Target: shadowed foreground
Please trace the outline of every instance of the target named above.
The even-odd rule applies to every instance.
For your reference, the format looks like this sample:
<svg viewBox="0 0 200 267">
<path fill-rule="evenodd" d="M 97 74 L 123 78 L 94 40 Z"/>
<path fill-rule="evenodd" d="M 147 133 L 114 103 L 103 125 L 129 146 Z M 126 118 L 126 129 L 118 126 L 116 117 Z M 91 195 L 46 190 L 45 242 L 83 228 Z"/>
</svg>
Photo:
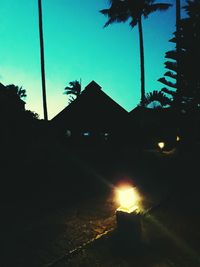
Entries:
<svg viewBox="0 0 200 267">
<path fill-rule="evenodd" d="M 184 152 L 180 150 L 175 150 L 168 153 L 160 153 L 154 150 L 133 152 L 127 148 L 116 151 L 111 150 L 103 151 L 99 149 L 73 149 L 66 151 L 60 148 L 49 155 L 47 163 L 37 161 L 33 168 L 33 162 L 24 162 L 24 171 L 19 178 L 17 169 L 7 169 L 11 183 L 4 184 L 4 189 L 10 187 L 10 191 L 2 190 L 1 213 L 1 267 L 24 266 L 93 266 L 182 266 L 199 266 L 199 247 L 200 233 L 199 229 L 200 217 L 198 189 L 199 189 L 198 172 L 198 148 L 191 151 Z M 140 244 L 133 248 L 119 242 L 116 230 L 115 211 L 117 207 L 113 193 L 113 186 L 124 177 L 130 177 L 141 193 L 144 212 L 151 208 L 147 213 L 142 216 L 142 239 Z M 13 175 L 18 178 L 13 182 Z M 108 234 L 100 236 L 108 230 Z M 2 167 L 6 170 L 6 164 Z"/>
</svg>

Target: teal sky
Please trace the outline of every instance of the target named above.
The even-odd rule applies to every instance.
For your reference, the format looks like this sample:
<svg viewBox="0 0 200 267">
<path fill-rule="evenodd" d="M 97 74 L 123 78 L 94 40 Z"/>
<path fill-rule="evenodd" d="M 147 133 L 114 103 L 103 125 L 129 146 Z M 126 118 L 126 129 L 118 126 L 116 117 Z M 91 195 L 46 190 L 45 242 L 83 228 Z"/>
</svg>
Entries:
<svg viewBox="0 0 200 267">
<path fill-rule="evenodd" d="M 103 91 L 128 111 L 132 110 L 140 102 L 140 71 L 139 50 L 138 27 L 131 29 L 127 23 L 111 25 L 107 28 L 103 28 L 107 18 L 98 12 L 102 9 L 108 7 L 108 0 L 43 0 L 43 23 L 45 52 L 47 99 L 48 115 L 50 120 L 68 104 L 67 96 L 63 94 L 64 88 L 70 81 L 82 79 L 82 89 L 93 79 L 102 87 Z M 0 82 L 5 85 L 12 84 L 24 87 L 27 91 L 26 108 L 38 113 L 43 119 L 40 65 L 40 58 L 38 24 L 37 0 L 1 0 L 0 17 Z M 162 84 L 156 81 L 164 74 L 164 53 L 174 46 L 168 42 L 175 29 L 175 0 L 166 1 L 174 4 L 172 8 L 165 12 L 152 14 L 143 24 L 144 29 L 146 92 L 162 89 Z"/>
</svg>

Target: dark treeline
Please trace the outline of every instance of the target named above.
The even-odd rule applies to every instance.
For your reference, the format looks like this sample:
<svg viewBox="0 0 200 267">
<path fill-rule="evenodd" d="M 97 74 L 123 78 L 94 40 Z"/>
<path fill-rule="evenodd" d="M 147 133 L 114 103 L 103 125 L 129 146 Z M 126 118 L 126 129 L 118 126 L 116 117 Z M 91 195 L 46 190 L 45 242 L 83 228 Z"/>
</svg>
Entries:
<svg viewBox="0 0 200 267">
<path fill-rule="evenodd" d="M 199 70 L 200 54 L 199 50 L 200 44 L 200 33 L 199 29 L 200 25 L 200 0 L 195 0 L 193 1 L 187 1 L 187 5 L 183 7 L 187 13 L 187 17 L 180 20 L 180 39 L 177 39 L 177 33 L 175 32 L 173 37 L 169 42 L 173 42 L 177 45 L 178 41 L 180 48 L 180 55 L 177 55 L 177 50 L 174 50 L 166 52 L 165 58 L 167 58 L 165 65 L 167 71 L 164 75 L 164 77 L 158 80 L 166 86 L 161 90 L 168 95 L 172 96 L 171 106 L 177 108 L 177 105 L 179 105 L 179 109 L 186 111 L 190 111 L 198 108 L 200 104 L 200 79 Z M 179 72 L 180 78 L 178 89 L 177 87 L 177 72 Z M 177 56 L 179 61 L 179 67 L 177 70 Z"/>
<path fill-rule="evenodd" d="M 187 17 L 180 20 L 179 25 L 179 33 L 175 32 L 173 38 L 169 41 L 174 43 L 179 49 L 177 49 L 166 52 L 165 57 L 167 60 L 165 63 L 166 71 L 163 77 L 158 80 L 164 85 L 161 91 L 164 95 L 162 96 L 172 100 L 168 103 L 174 111 L 176 115 L 176 120 L 177 126 L 186 140 L 195 140 L 199 139 L 199 127 L 200 121 L 199 117 L 200 97 L 200 46 L 200 33 L 199 29 L 200 25 L 200 0 L 195 0 L 193 1 L 187 1 L 185 6 L 182 8 L 186 11 Z"/>
<path fill-rule="evenodd" d="M 32 138 L 33 138 L 36 131 L 36 126 L 38 121 L 38 114 L 31 111 L 25 109 L 25 103 L 23 99 L 26 97 L 26 90 L 12 84 L 5 86 L 2 84 L 0 84 L 0 113 L 1 135 L 0 141 L 1 143 L 1 161 L 11 157 L 16 153 L 12 146 L 16 147 L 16 152 L 23 152 L 17 150 L 17 147 L 21 147 L 21 148 L 26 146 L 27 142 L 31 142 Z M 8 152 L 11 150 L 12 153 Z"/>
<path fill-rule="evenodd" d="M 173 34 L 174 36 L 169 41 L 174 43 L 175 48 L 165 53 L 166 62 L 164 63 L 167 70 L 164 74 L 165 75 L 157 80 L 165 86 L 160 90 L 155 90 L 146 94 L 143 102 L 145 107 L 150 108 L 157 109 L 157 113 L 160 113 L 159 109 L 167 108 L 173 114 L 170 119 L 169 128 L 174 128 L 174 134 L 181 136 L 181 144 L 188 148 L 195 144 L 199 140 L 200 132 L 200 114 L 199 110 L 200 104 L 200 74 L 199 70 L 200 54 L 199 50 L 200 44 L 200 33 L 199 29 L 200 23 L 200 0 L 194 0 L 192 1 L 187 1 L 185 6 L 181 8 L 186 12 L 186 16 L 177 22 L 179 27 L 177 29 Z M 153 123 L 150 127 L 154 127 Z M 165 135 L 168 135 L 167 130 Z"/>
<path fill-rule="evenodd" d="M 25 109 L 25 103 L 23 99 L 26 98 L 26 90 L 13 84 L 5 86 L 1 83 L 0 86 L 0 148 L 1 146 L 0 157 L 1 195 L 2 201 L 7 201 L 14 198 L 19 199 L 26 190 L 28 184 L 32 184 L 34 179 L 36 184 L 39 176 L 39 172 L 34 174 L 34 168 L 39 168 L 45 158 L 45 147 L 47 147 L 48 140 L 47 129 L 47 125 L 44 120 L 40 120 L 37 113 Z"/>
</svg>

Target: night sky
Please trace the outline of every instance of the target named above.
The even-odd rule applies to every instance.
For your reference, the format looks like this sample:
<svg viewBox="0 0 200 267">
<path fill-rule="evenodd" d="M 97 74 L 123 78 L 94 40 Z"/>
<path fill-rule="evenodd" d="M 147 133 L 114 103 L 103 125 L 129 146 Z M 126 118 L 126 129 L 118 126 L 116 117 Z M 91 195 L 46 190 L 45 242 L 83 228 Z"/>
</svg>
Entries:
<svg viewBox="0 0 200 267">
<path fill-rule="evenodd" d="M 63 94 L 64 88 L 70 81 L 82 79 L 82 89 L 91 81 L 95 80 L 107 94 L 128 111 L 132 110 L 140 102 L 140 69 L 138 27 L 131 29 L 128 23 L 111 25 L 106 28 L 102 28 L 108 18 L 99 13 L 100 10 L 108 7 L 108 0 L 43 0 L 43 20 L 46 70 L 47 101 L 49 120 L 53 117 L 67 105 L 67 97 Z M 26 108 L 38 113 L 43 119 L 40 67 L 40 58 L 38 24 L 38 17 L 37 0 L 1 0 L 0 17 L 0 82 L 5 85 L 12 84 L 24 87 L 27 91 Z M 164 74 L 165 52 L 175 46 L 169 42 L 175 29 L 175 0 L 162 1 L 163 2 L 173 3 L 173 7 L 165 12 L 151 14 L 143 23 L 144 29 L 144 34 L 146 77 L 146 92 L 162 89 L 162 84 L 156 81 Z"/>
</svg>

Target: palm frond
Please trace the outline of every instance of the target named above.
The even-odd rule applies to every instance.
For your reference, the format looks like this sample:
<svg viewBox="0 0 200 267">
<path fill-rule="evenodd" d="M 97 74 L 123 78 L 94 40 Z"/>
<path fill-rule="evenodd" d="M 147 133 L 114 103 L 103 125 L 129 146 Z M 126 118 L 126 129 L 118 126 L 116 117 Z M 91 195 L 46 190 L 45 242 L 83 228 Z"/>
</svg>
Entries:
<svg viewBox="0 0 200 267">
<path fill-rule="evenodd" d="M 166 11 L 170 6 L 171 8 L 172 4 L 164 3 L 162 3 L 150 4 L 150 6 L 148 2 L 145 6 L 144 11 L 144 13 L 143 11 L 145 17 L 147 18 L 149 14 L 150 14 L 157 11 Z"/>
<path fill-rule="evenodd" d="M 137 25 L 138 21 L 138 19 L 134 18 L 133 17 L 130 23 L 129 23 L 132 28 L 133 28 Z"/>
<path fill-rule="evenodd" d="M 177 55 L 176 50 L 172 50 L 165 53 L 165 58 L 167 58 L 175 60 L 177 59 Z"/>
<path fill-rule="evenodd" d="M 18 93 L 16 94 L 18 94 L 20 98 L 24 98 L 27 97 L 26 90 L 21 87 L 18 89 Z"/>
<path fill-rule="evenodd" d="M 81 85 L 79 81 L 76 80 L 74 81 L 69 82 L 69 86 L 67 86 L 63 89 L 65 90 L 64 93 L 65 94 L 70 96 L 68 100 L 71 103 L 74 99 L 80 95 L 81 91 Z"/>
<path fill-rule="evenodd" d="M 164 76 L 167 76 L 171 78 L 176 79 L 177 77 L 177 75 L 171 71 L 166 71 L 168 72 L 165 72 Z"/>
<path fill-rule="evenodd" d="M 176 42 L 176 38 L 174 37 L 170 39 L 169 42 L 177 43 Z"/>
<path fill-rule="evenodd" d="M 158 81 L 170 87 L 176 88 L 177 84 L 176 86 L 176 83 L 171 82 L 167 80 L 163 77 L 161 78 L 159 78 Z"/>
<path fill-rule="evenodd" d="M 168 97 L 161 91 L 154 90 L 153 92 L 148 93 L 145 97 L 145 101 L 144 101 L 146 106 L 155 101 L 157 101 L 163 106 L 170 105 L 171 103 L 171 99 Z"/>
<path fill-rule="evenodd" d="M 165 87 L 161 89 L 162 92 L 172 95 L 174 97 L 176 94 L 176 92 Z"/>
<path fill-rule="evenodd" d="M 177 62 L 173 62 L 167 61 L 165 63 L 165 68 L 166 68 L 173 71 L 177 71 Z"/>
<path fill-rule="evenodd" d="M 125 22 L 129 19 L 130 15 L 128 11 L 127 5 L 126 1 L 122 1 L 116 0 L 118 1 L 111 1 L 110 0 L 111 4 L 110 8 L 106 9 L 100 10 L 101 11 L 99 12 L 108 17 L 108 21 L 105 23 L 104 28 L 113 23 L 118 22 Z"/>
<path fill-rule="evenodd" d="M 10 96 L 19 98 L 23 98 L 27 97 L 26 91 L 27 90 L 22 88 L 22 87 L 17 86 L 13 84 L 9 84 L 11 85 L 7 85 L 6 87 L 8 91 L 7 92 Z"/>
<path fill-rule="evenodd" d="M 154 4 L 155 1 L 151 0 L 146 1 L 146 0 L 116 0 L 109 0 L 110 6 L 108 9 L 103 9 L 99 12 L 108 17 L 108 21 L 105 23 L 104 27 L 106 27 L 111 24 L 117 22 L 126 22 L 130 17 L 131 19 L 130 26 L 133 27 L 138 23 L 138 20 L 143 14 L 145 18 L 151 13 L 157 11 L 164 11 L 168 9 L 168 8 L 173 5 L 166 3 L 158 3 Z"/>
<path fill-rule="evenodd" d="M 70 95 L 70 97 L 68 99 L 68 104 L 71 104 L 75 99 L 75 97 Z"/>
<path fill-rule="evenodd" d="M 64 92 L 64 94 L 71 95 L 77 95 L 76 92 L 75 92 L 71 90 L 66 90 L 68 91 Z"/>
</svg>

